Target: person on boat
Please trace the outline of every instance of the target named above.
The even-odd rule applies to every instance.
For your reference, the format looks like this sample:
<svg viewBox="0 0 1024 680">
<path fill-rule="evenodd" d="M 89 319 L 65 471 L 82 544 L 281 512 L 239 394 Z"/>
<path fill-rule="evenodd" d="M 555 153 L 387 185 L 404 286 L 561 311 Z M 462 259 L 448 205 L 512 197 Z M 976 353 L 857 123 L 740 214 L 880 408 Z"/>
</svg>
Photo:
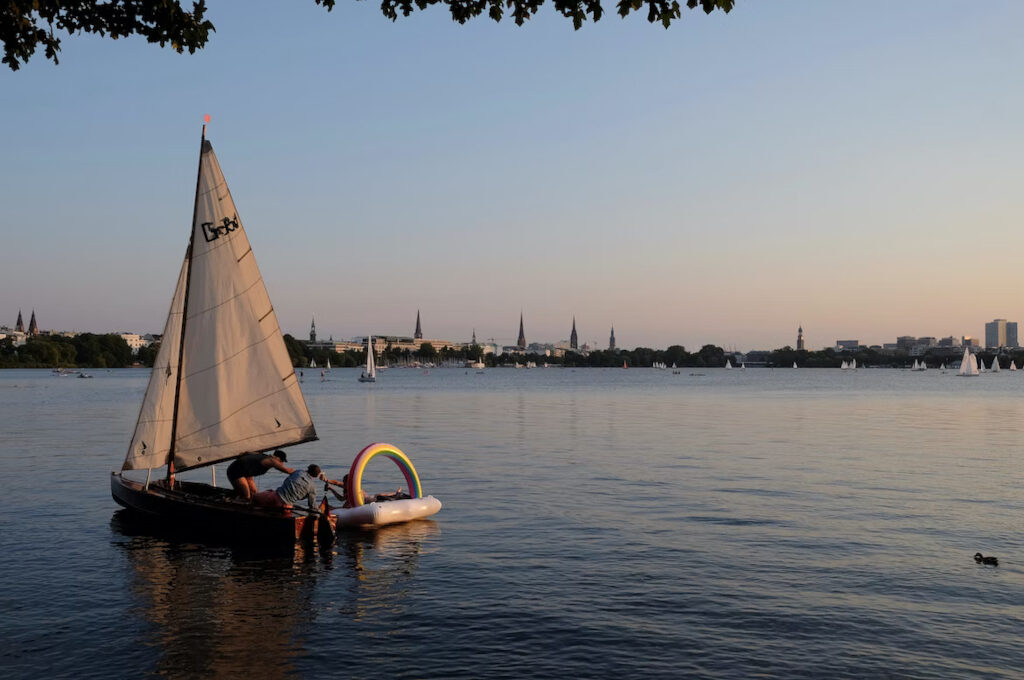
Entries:
<svg viewBox="0 0 1024 680">
<path fill-rule="evenodd" d="M 403 492 L 400 486 L 393 494 L 380 494 L 374 495 L 362 490 L 363 500 L 364 504 L 375 502 L 404 499 L 411 497 Z M 354 506 L 347 500 L 347 486 L 349 475 L 345 474 L 340 484 L 333 480 L 326 480 L 333 484 L 338 485 L 341 489 L 341 494 L 329 485 L 327 488 L 337 499 L 343 503 L 343 508 L 350 508 Z"/>
<path fill-rule="evenodd" d="M 244 500 L 251 501 L 258 492 L 253 478 L 265 474 L 270 468 L 275 468 L 287 474 L 292 474 L 295 470 L 286 466 L 287 457 L 284 451 L 276 450 L 272 455 L 260 453 L 243 454 L 234 460 L 227 468 L 227 476 L 238 496 Z"/>
<path fill-rule="evenodd" d="M 307 500 L 309 512 L 315 511 L 317 494 L 316 489 L 317 480 L 327 481 L 331 483 L 338 484 L 337 480 L 328 480 L 317 465 L 311 463 L 305 471 L 296 471 L 289 475 L 281 486 L 274 490 L 263 491 L 254 496 L 254 501 L 256 505 L 267 507 L 290 508 L 300 501 Z"/>
</svg>

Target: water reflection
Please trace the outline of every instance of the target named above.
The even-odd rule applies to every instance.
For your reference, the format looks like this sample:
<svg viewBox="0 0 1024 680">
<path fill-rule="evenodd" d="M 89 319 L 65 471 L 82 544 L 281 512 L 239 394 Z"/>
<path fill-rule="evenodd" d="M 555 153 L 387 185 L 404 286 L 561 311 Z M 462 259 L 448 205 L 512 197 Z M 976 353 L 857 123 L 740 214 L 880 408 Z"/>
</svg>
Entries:
<svg viewBox="0 0 1024 680">
<path fill-rule="evenodd" d="M 378 617 L 382 612 L 401 613 L 409 582 L 414 578 L 420 555 L 425 554 L 440 535 L 440 528 L 433 520 L 422 520 L 384 527 L 373 531 L 341 533 L 336 547 L 337 553 L 354 576 L 354 581 L 344 602 L 339 607 L 339 612 L 356 620 Z"/>
<path fill-rule="evenodd" d="M 139 523 L 129 512 L 117 511 L 111 521 L 115 544 L 130 565 L 129 587 L 135 601 L 133 609 L 147 625 L 139 634 L 142 645 L 158 650 L 154 671 L 167 678 L 228 677 L 251 674 L 263 678 L 290 678 L 304 675 L 301 666 L 305 658 L 317 658 L 325 641 L 323 627 L 316 627 L 333 615 L 356 621 L 402 611 L 410 582 L 414 579 L 419 557 L 441 533 L 434 521 L 419 521 L 372 531 L 341 532 L 334 547 L 296 546 L 294 553 L 283 556 L 254 553 L 227 546 L 187 542 L 163 529 Z"/>
</svg>

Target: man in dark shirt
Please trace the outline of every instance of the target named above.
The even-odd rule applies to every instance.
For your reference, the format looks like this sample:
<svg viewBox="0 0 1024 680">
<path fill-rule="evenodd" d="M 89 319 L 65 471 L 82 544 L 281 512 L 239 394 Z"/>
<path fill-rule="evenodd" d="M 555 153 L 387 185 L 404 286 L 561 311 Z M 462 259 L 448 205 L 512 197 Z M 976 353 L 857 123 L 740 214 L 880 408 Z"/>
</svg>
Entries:
<svg viewBox="0 0 1024 680">
<path fill-rule="evenodd" d="M 257 491 L 253 477 L 265 474 L 270 468 L 275 468 L 287 474 L 291 474 L 295 471 L 283 464 L 288 461 L 285 452 L 278 450 L 271 455 L 260 453 L 243 454 L 234 460 L 227 469 L 227 475 L 238 497 L 251 502 Z"/>
</svg>

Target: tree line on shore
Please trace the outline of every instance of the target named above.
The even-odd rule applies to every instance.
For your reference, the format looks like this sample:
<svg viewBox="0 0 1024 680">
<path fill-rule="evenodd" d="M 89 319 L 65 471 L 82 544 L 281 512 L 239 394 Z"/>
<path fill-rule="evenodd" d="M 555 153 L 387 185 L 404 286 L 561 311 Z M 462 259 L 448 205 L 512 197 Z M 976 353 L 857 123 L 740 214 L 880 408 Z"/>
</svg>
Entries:
<svg viewBox="0 0 1024 680">
<path fill-rule="evenodd" d="M 742 358 L 715 345 L 705 345 L 695 352 L 688 352 L 683 345 L 673 345 L 663 350 L 641 347 L 630 350 L 597 350 L 584 354 L 568 350 L 562 357 L 548 356 L 542 353 L 485 354 L 480 344 L 457 349 L 446 345 L 439 348 L 424 342 L 417 351 L 387 346 L 377 359 L 380 364 L 410 364 L 417 361 L 434 363 L 480 361 L 489 367 L 508 366 L 530 362 L 571 367 L 647 367 L 657 363 L 684 368 L 707 368 L 724 367 L 727 360 L 737 363 Z M 0 368 L 118 368 L 138 365 L 151 367 L 159 349 L 159 343 L 139 349 L 136 355 L 119 335 L 84 333 L 73 337 L 51 335 L 31 337 L 24 346 L 15 347 L 11 338 L 0 339 Z M 955 348 L 932 348 L 920 356 L 912 357 L 903 352 L 891 353 L 865 348 L 852 351 L 837 352 L 831 348 L 817 351 L 795 350 L 787 346 L 768 352 L 750 353 L 757 366 L 781 367 L 838 368 L 845 361 L 856 360 L 859 366 L 902 368 L 919 359 L 931 367 L 958 362 L 962 350 Z M 286 334 L 284 340 L 292 364 L 297 367 L 308 366 L 311 360 L 323 367 L 329 359 L 334 367 L 357 367 L 365 364 L 366 350 L 347 350 L 340 353 L 316 347 Z M 982 350 L 978 355 L 987 366 L 998 355 L 1005 364 L 1012 360 L 1024 368 L 1024 348 L 1000 351 Z"/>
</svg>

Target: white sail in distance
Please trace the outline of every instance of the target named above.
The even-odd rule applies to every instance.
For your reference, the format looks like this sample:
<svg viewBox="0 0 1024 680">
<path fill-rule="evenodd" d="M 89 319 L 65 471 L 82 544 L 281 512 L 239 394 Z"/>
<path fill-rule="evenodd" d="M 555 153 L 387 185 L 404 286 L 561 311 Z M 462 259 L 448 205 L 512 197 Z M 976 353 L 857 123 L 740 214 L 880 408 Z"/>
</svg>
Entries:
<svg viewBox="0 0 1024 680">
<path fill-rule="evenodd" d="M 283 341 L 281 330 L 236 208 L 210 143 L 205 141 L 201 156 L 189 270 L 174 460 L 176 470 L 212 464 L 247 452 L 260 451 L 316 439 L 315 430 Z M 131 451 L 125 465 L 126 469 L 141 467 L 135 463 Z M 173 380 L 159 386 L 160 390 L 171 389 L 173 402 Z M 166 452 L 169 444 L 153 444 Z M 143 406 L 151 399 L 148 392 Z"/>
<path fill-rule="evenodd" d="M 365 371 L 365 375 L 371 378 L 375 378 L 376 372 L 375 362 L 374 353 L 375 355 L 372 335 L 368 339 L 366 364 Z"/>
<path fill-rule="evenodd" d="M 971 354 L 969 348 L 965 348 L 958 375 L 963 376 L 977 376 L 979 373 L 975 356 Z"/>
</svg>

